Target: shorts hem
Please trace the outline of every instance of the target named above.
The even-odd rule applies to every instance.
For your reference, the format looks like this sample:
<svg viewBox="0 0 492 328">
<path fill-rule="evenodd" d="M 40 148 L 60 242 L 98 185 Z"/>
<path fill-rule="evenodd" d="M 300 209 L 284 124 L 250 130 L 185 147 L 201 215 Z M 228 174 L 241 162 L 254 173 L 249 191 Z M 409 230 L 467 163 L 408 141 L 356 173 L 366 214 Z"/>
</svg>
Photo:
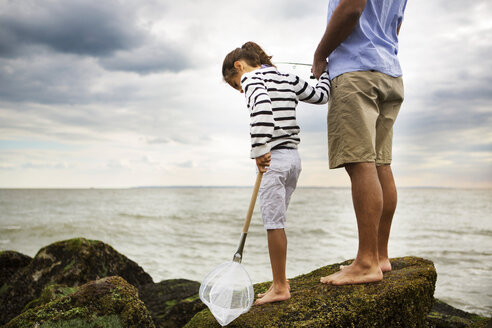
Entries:
<svg viewBox="0 0 492 328">
<path fill-rule="evenodd" d="M 285 229 L 285 225 L 279 224 L 275 225 L 264 225 L 265 230 L 270 230 Z"/>
<path fill-rule="evenodd" d="M 353 159 L 348 160 L 349 159 L 346 160 L 336 161 L 333 165 L 331 161 L 329 164 L 329 168 L 331 169 L 335 169 L 344 167 L 349 164 L 356 163 L 376 163 L 376 165 L 377 165 L 376 161 L 373 159 L 366 159 L 368 160 L 360 159 L 355 160 Z M 382 164 L 380 165 L 385 165 L 383 164 Z"/>
<path fill-rule="evenodd" d="M 376 166 L 380 166 L 391 165 L 392 161 L 390 159 L 389 161 L 387 160 L 385 161 L 376 161 Z"/>
</svg>

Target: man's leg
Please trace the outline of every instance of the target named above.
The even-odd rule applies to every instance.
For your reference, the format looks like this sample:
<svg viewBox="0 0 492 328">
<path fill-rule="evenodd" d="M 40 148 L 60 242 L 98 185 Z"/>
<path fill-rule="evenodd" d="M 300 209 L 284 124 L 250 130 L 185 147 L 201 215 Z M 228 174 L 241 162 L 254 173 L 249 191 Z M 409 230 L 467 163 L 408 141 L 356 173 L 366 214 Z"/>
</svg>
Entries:
<svg viewBox="0 0 492 328">
<path fill-rule="evenodd" d="M 390 165 L 377 166 L 378 177 L 382 188 L 383 198 L 383 208 L 378 231 L 378 245 L 379 265 L 383 273 L 384 272 L 392 271 L 391 265 L 388 254 L 388 243 L 392 221 L 397 203 L 397 192 L 392 172 Z M 349 266 L 343 266 L 341 268 L 343 269 Z"/>
<path fill-rule="evenodd" d="M 287 237 L 284 229 L 271 229 L 267 231 L 268 237 L 268 242 L 270 259 L 273 277 L 273 282 L 271 287 L 266 293 L 256 300 L 255 305 L 260 305 L 266 303 L 286 300 L 290 298 L 290 291 L 289 284 L 286 278 L 286 272 Z"/>
<path fill-rule="evenodd" d="M 355 260 L 351 265 L 336 273 L 326 277 L 321 278 L 321 282 L 330 284 L 339 285 L 363 283 L 373 282 L 382 280 L 383 276 L 382 272 L 379 266 L 378 247 L 378 230 L 383 208 L 383 194 L 376 167 L 374 163 L 353 163 L 346 165 L 346 169 L 351 179 L 353 204 L 357 220 L 359 243 L 358 252 Z"/>
<path fill-rule="evenodd" d="M 388 243 L 392 221 L 397 203 L 397 192 L 392 172 L 390 165 L 377 166 L 377 171 L 383 194 L 383 208 L 381 218 L 379 223 L 378 238 L 378 245 L 379 263 L 380 267 L 383 272 L 391 271 L 391 265 L 388 256 Z"/>
</svg>

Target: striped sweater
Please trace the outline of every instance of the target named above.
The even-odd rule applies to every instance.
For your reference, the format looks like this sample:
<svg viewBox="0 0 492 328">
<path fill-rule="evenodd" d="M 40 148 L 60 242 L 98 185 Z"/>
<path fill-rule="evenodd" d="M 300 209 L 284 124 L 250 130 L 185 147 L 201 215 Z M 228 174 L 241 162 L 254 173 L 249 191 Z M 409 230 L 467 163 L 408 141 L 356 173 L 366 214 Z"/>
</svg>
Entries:
<svg viewBox="0 0 492 328">
<path fill-rule="evenodd" d="M 323 73 L 315 87 L 313 87 L 297 76 L 289 73 L 285 74 L 278 72 L 275 67 L 265 67 L 243 74 L 241 81 L 241 87 L 244 92 L 251 119 L 250 129 L 251 141 L 251 158 L 256 158 L 265 154 L 274 149 L 287 148 L 296 149 L 300 141 L 299 135 L 300 129 L 296 121 L 296 107 L 299 101 L 316 104 L 324 104 L 328 101 L 330 93 L 330 82 L 327 72 Z"/>
</svg>

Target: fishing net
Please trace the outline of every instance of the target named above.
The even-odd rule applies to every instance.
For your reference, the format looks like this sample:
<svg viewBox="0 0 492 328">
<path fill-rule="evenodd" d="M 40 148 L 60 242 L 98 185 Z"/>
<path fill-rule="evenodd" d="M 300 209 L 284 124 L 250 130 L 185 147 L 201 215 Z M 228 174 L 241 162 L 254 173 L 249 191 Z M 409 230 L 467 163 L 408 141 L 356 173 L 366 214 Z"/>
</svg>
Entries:
<svg viewBox="0 0 492 328">
<path fill-rule="evenodd" d="M 200 287 L 199 294 L 200 298 L 209 308 L 211 312 L 219 323 L 223 326 L 227 325 L 242 314 L 248 312 L 252 305 L 254 300 L 254 292 L 251 280 L 248 274 L 241 264 L 237 262 L 226 262 L 217 267 L 205 277 Z"/>
</svg>

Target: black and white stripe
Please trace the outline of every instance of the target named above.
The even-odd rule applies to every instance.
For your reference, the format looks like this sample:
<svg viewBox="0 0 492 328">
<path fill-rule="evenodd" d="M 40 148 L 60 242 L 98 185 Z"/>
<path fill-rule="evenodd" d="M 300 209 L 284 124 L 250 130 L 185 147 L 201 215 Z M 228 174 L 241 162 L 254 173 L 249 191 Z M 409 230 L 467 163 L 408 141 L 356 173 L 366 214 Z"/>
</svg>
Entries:
<svg viewBox="0 0 492 328">
<path fill-rule="evenodd" d="M 330 82 L 327 72 L 323 73 L 315 88 L 297 76 L 289 73 L 285 74 L 278 72 L 275 67 L 266 67 L 243 74 L 241 81 L 241 85 L 244 92 L 251 119 L 250 130 L 252 147 L 251 152 L 251 159 L 264 155 L 274 148 L 291 148 L 296 149 L 300 141 L 299 135 L 300 129 L 296 121 L 296 107 L 299 101 L 317 104 L 326 104 L 330 95 Z"/>
</svg>

